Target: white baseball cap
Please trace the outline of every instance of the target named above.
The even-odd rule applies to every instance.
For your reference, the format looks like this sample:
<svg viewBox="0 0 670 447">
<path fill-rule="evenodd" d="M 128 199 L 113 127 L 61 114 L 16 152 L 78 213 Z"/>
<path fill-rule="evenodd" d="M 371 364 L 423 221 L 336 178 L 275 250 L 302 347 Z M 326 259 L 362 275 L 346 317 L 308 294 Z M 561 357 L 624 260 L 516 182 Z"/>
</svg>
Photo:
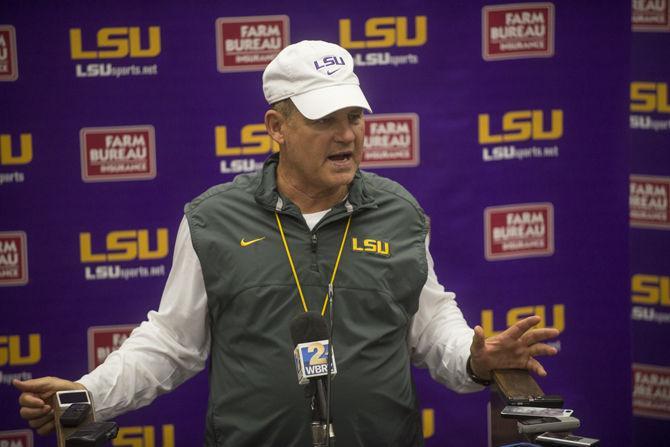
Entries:
<svg viewBox="0 0 670 447">
<path fill-rule="evenodd" d="M 263 87 L 265 98 L 270 105 L 289 97 L 303 116 L 309 119 L 318 119 L 340 109 L 347 107 L 360 107 L 370 112 L 372 111 L 360 87 L 359 81 L 353 70 L 354 66 L 353 59 L 350 53 L 338 45 L 322 41 L 302 41 L 286 47 L 269 63 L 263 74 Z"/>
</svg>

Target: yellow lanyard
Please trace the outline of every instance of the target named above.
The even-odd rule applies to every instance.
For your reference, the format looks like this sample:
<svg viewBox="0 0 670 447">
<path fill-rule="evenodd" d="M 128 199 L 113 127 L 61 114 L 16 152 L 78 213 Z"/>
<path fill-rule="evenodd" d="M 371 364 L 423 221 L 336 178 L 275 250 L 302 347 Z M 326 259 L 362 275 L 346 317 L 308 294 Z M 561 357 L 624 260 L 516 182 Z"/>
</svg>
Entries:
<svg viewBox="0 0 670 447">
<path fill-rule="evenodd" d="M 279 230 L 295 281 L 305 312 L 307 312 L 308 308 L 306 302 L 290 252 L 279 216 L 276 211 L 275 214 Z M 350 215 L 347 222 L 339 250 L 329 285 L 330 290 L 335 280 L 335 279 L 344 246 L 348 232 L 352 216 Z M 322 309 L 321 314 L 323 317 L 325 314 L 329 296 L 327 292 Z"/>
</svg>

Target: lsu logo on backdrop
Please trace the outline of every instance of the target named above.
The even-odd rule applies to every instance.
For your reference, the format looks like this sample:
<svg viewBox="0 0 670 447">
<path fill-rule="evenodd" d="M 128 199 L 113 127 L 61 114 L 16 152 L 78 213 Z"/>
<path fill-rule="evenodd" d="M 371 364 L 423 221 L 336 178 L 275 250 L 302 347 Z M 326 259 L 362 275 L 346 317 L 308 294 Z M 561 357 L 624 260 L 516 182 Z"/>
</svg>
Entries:
<svg viewBox="0 0 670 447">
<path fill-rule="evenodd" d="M 552 143 L 563 136 L 563 109 L 552 109 L 550 115 L 541 110 L 516 110 L 505 112 L 500 120 L 492 119 L 496 124 L 492 124 L 491 114 L 483 113 L 478 115 L 478 141 L 482 146 L 482 160 L 486 162 L 509 160 L 520 160 L 532 158 L 555 158 L 559 156 L 559 145 L 544 146 L 545 142 Z M 532 144 L 529 146 L 518 147 L 514 143 L 521 143 Z"/>
<path fill-rule="evenodd" d="M 547 318 L 547 305 L 533 305 L 517 307 L 510 309 L 506 312 L 506 324 L 505 328 L 495 330 L 495 323 L 494 314 L 492 309 L 485 309 L 481 311 L 481 325 L 484 330 L 486 338 L 495 335 L 525 318 L 534 315 L 538 315 L 541 319 L 540 323 L 534 327 L 541 328 L 549 327 L 557 329 L 561 334 L 565 329 L 565 304 L 553 304 L 550 309 L 551 315 L 551 322 Z"/>
<path fill-rule="evenodd" d="M 549 203 L 531 203 L 488 207 L 484 210 L 485 244 L 485 258 L 490 261 L 523 258 L 539 256 L 551 256 L 554 252 L 554 238 L 553 205 Z"/>
<path fill-rule="evenodd" d="M 239 132 L 239 137 L 234 137 L 230 136 L 228 127 L 224 125 L 215 126 L 215 152 L 217 157 L 225 157 L 225 159 L 220 161 L 220 172 L 223 174 L 235 174 L 245 172 L 251 172 L 259 169 L 262 165 L 262 161 L 249 157 L 254 156 L 260 156 L 267 157 L 270 153 L 279 151 L 279 144 L 268 135 L 264 123 L 257 124 L 248 124 L 243 126 Z"/>
<path fill-rule="evenodd" d="M 152 125 L 142 125 L 138 126 L 84 128 L 80 131 L 81 165 L 82 178 L 84 182 L 95 182 L 141 180 L 150 180 L 156 177 L 155 131 Z"/>
<path fill-rule="evenodd" d="M 15 28 L 10 25 L 0 25 L 0 81 L 15 81 L 18 77 L 17 53 L 16 46 L 16 37 Z"/>
<path fill-rule="evenodd" d="M 670 177 L 649 176 L 632 174 L 630 177 L 629 199 L 630 227 L 647 228 L 670 229 L 670 209 L 668 205 L 668 199 L 670 196 Z"/>
<path fill-rule="evenodd" d="M 10 166 L 25 165 L 31 162 L 33 158 L 33 153 L 32 134 L 28 133 L 20 133 L 18 149 L 16 152 L 13 148 L 12 138 L 10 134 L 0 134 L 0 166 Z"/>
<path fill-rule="evenodd" d="M 151 235 L 149 229 L 137 229 L 114 231 L 107 233 L 104 239 L 104 249 L 94 248 L 94 246 L 102 246 L 101 241 L 94 244 L 92 234 L 88 232 L 79 233 L 80 253 L 80 261 L 85 264 L 99 264 L 104 263 L 161 260 L 166 258 L 169 253 L 168 228 L 157 228 L 154 241 L 150 241 Z M 86 266 L 84 270 L 85 280 L 107 280 L 144 278 L 161 276 L 165 276 L 165 264 L 160 264 L 149 266 L 141 265 L 133 267 L 123 267 L 117 264 L 105 264 L 93 266 Z"/>
<path fill-rule="evenodd" d="M 91 371 L 104 362 L 108 355 L 120 348 L 123 343 L 130 335 L 137 325 L 115 325 L 111 326 L 101 326 L 89 327 L 87 332 L 88 346 L 88 359 L 89 371 Z"/>
<path fill-rule="evenodd" d="M 666 32 L 670 31 L 670 12 L 668 0 L 632 0 L 632 31 Z"/>
<path fill-rule="evenodd" d="M 11 286 L 24 285 L 28 283 L 27 237 L 25 232 L 19 231 L 13 232 L 0 232 L 0 286 Z"/>
<path fill-rule="evenodd" d="M 290 43 L 289 17 L 285 15 L 236 17 L 217 18 L 216 24 L 217 68 L 219 72 L 242 71 L 254 71 L 263 70 L 268 63 L 285 47 Z"/>
<path fill-rule="evenodd" d="M 666 131 L 670 130 L 670 107 L 667 82 L 656 82 L 632 81 L 630 87 L 630 111 L 635 113 L 631 113 L 629 118 L 630 122 L 630 128 L 634 129 L 658 131 Z"/>
<path fill-rule="evenodd" d="M 41 335 L 38 333 L 30 333 L 27 337 L 19 335 L 0 335 L 0 367 L 9 366 L 24 366 L 37 364 L 41 359 Z M 26 348 L 26 342 L 28 345 Z"/>
<path fill-rule="evenodd" d="M 164 424 L 160 427 L 156 427 L 151 425 L 143 426 L 136 426 L 120 427 L 116 438 L 112 440 L 112 445 L 116 447 L 175 447 L 175 430 L 173 424 Z M 157 437 L 157 432 L 160 428 L 160 438 Z"/>
<path fill-rule="evenodd" d="M 541 57 L 552 57 L 554 53 L 554 5 L 550 3 L 518 3 L 505 5 L 485 6 L 482 10 L 482 57 L 486 60 L 515 59 Z"/>
<path fill-rule="evenodd" d="M 665 366 L 634 363 L 632 364 L 633 386 L 633 415 L 657 419 L 670 419 L 670 368 Z"/>
<path fill-rule="evenodd" d="M 414 49 L 424 46 L 428 41 L 428 23 L 427 16 L 422 15 L 413 17 L 401 16 L 375 17 L 366 19 L 364 25 L 359 22 L 352 24 L 352 18 L 339 19 L 339 45 L 350 50 L 374 50 L 395 48 L 404 49 Z M 419 63 L 419 55 L 411 53 L 399 55 L 386 51 L 381 51 L 364 53 L 356 52 L 352 53 L 356 66 L 385 66 L 390 65 L 394 66 Z"/>
<path fill-rule="evenodd" d="M 365 116 L 365 132 L 363 154 L 361 168 L 388 167 L 413 167 L 418 166 L 420 160 L 419 151 L 419 116 L 413 112 L 403 114 L 374 114 Z"/>
<path fill-rule="evenodd" d="M 33 447 L 33 434 L 32 430 L 9 430 L 5 431 L 0 431 L 0 447 Z"/>
<path fill-rule="evenodd" d="M 106 27 L 98 29 L 93 40 L 91 31 L 83 32 L 82 28 L 73 28 L 69 29 L 71 59 L 76 61 L 91 60 L 104 61 L 124 59 L 148 59 L 157 57 L 161 52 L 161 32 L 159 26 L 150 26 L 145 29 L 135 26 L 128 27 Z M 76 76 L 80 78 L 97 77 L 113 77 L 145 75 L 158 75 L 158 64 L 148 65 L 126 65 L 122 66 L 114 65 L 110 62 L 98 62 L 83 65 L 78 63 L 75 67 Z"/>
<path fill-rule="evenodd" d="M 670 312 L 665 311 L 670 309 L 670 276 L 663 276 L 652 274 L 639 273 L 633 275 L 631 281 L 631 295 L 632 305 L 631 318 L 635 321 L 651 322 L 657 324 L 666 324 L 670 323 Z"/>
</svg>

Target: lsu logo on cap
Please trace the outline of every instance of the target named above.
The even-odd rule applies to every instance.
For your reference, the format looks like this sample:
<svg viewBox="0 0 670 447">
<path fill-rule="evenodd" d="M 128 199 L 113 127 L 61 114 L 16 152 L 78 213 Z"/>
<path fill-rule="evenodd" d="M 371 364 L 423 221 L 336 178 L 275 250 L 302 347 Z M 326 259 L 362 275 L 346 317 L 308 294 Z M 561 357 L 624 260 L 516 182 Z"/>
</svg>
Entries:
<svg viewBox="0 0 670 447">
<path fill-rule="evenodd" d="M 33 447 L 33 434 L 32 430 L 8 430 L 4 431 L 0 431 L 0 447 Z"/>
<path fill-rule="evenodd" d="M 326 56 L 319 60 L 312 61 L 317 71 L 319 71 L 325 68 L 328 69 L 320 72 L 329 76 L 339 71 L 342 67 L 346 65 L 343 57 L 331 56 Z"/>
<path fill-rule="evenodd" d="M 88 359 L 89 371 L 91 371 L 104 362 L 107 357 L 114 351 L 118 350 L 125 341 L 130 335 L 137 325 L 113 325 L 111 326 L 99 326 L 89 327 L 87 332 L 88 346 Z"/>
<path fill-rule="evenodd" d="M 543 57 L 550 57 L 554 55 L 554 5 L 550 3 L 518 3 L 505 5 L 485 6 L 482 10 L 482 57 L 486 60 L 513 59 Z"/>
<path fill-rule="evenodd" d="M 28 283 L 27 241 L 26 233 L 21 231 L 13 232 L 0 232 L 0 286 L 11 286 L 24 285 Z"/>
<path fill-rule="evenodd" d="M 219 72 L 252 71 L 263 70 L 268 63 L 285 47 L 290 43 L 289 28 L 289 17 L 285 15 L 273 15 L 269 16 L 257 16 L 217 18 L 216 26 L 217 68 Z"/>
<path fill-rule="evenodd" d="M 139 126 L 111 127 L 84 128 L 80 130 L 81 168 L 83 182 L 127 181 L 134 180 L 150 180 L 156 177 L 155 132 L 152 125 L 141 125 Z"/>
<path fill-rule="evenodd" d="M 328 340 L 321 340 L 312 342 L 298 344 L 294 351 L 294 355 L 298 376 L 299 383 L 303 385 L 308 383 L 310 378 L 326 376 L 328 371 L 328 367 L 327 363 L 329 347 Z M 337 373 L 334 351 L 331 356 L 331 374 L 334 375 Z"/>
<path fill-rule="evenodd" d="M 670 32 L 670 10 L 668 0 L 632 0 L 632 14 L 631 19 L 633 31 L 654 32 Z"/>
<path fill-rule="evenodd" d="M 365 132 L 363 154 L 361 168 L 402 167 L 414 167 L 419 165 L 420 159 L 419 128 L 419 116 L 414 113 L 400 113 L 396 114 L 373 114 L 365 116 Z"/>
<path fill-rule="evenodd" d="M 16 37 L 15 28 L 11 25 L 0 25 L 0 81 L 15 81 L 18 77 L 17 53 L 16 46 Z"/>
<path fill-rule="evenodd" d="M 670 229 L 670 208 L 668 202 L 670 195 L 670 177 L 638 175 L 630 175 L 629 202 L 630 226 L 640 228 Z"/>
<path fill-rule="evenodd" d="M 554 252 L 554 240 L 553 207 L 552 203 L 530 203 L 489 207 L 484 210 L 485 242 L 485 258 L 490 261 L 505 259 L 513 259 L 540 256 L 551 256 Z"/>
</svg>

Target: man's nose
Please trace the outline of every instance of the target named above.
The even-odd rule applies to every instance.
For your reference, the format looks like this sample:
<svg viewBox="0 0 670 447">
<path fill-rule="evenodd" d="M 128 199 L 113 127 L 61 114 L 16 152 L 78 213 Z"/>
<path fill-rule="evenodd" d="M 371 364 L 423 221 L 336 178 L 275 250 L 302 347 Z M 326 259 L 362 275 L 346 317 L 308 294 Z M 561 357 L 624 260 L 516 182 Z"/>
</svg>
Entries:
<svg viewBox="0 0 670 447">
<path fill-rule="evenodd" d="M 343 144 L 350 144 L 354 142 L 356 137 L 353 124 L 347 119 L 338 121 L 335 131 L 335 140 Z"/>
</svg>

